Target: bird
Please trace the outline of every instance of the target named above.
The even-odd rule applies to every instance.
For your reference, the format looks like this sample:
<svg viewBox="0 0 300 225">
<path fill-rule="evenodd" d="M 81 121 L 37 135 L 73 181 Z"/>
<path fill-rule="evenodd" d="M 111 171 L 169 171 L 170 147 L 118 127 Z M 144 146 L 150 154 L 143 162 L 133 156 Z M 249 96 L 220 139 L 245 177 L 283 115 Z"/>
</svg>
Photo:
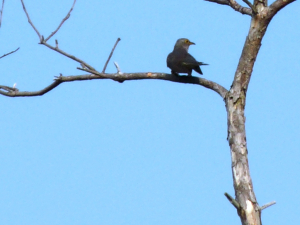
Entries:
<svg viewBox="0 0 300 225">
<path fill-rule="evenodd" d="M 202 70 L 201 72 L 200 66 L 205 65 L 209 65 L 202 62 L 198 62 L 193 56 L 188 53 L 189 46 L 191 45 L 195 45 L 195 43 L 186 38 L 181 38 L 177 40 L 173 51 L 168 55 L 167 60 L 167 67 L 171 68 L 171 73 L 174 75 L 178 76 L 179 74 L 177 73 L 187 73 L 189 77 L 190 76 L 191 76 L 193 70 L 202 75 L 203 75 Z"/>
</svg>

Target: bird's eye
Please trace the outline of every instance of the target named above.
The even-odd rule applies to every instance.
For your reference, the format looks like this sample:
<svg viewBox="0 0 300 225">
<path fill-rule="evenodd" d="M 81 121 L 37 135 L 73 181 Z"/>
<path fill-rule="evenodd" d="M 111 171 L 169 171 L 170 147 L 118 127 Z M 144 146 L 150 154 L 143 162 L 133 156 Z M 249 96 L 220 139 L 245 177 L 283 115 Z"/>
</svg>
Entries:
<svg viewBox="0 0 300 225">
<path fill-rule="evenodd" d="M 185 43 L 189 43 L 189 39 L 188 41 L 186 38 Z"/>
</svg>

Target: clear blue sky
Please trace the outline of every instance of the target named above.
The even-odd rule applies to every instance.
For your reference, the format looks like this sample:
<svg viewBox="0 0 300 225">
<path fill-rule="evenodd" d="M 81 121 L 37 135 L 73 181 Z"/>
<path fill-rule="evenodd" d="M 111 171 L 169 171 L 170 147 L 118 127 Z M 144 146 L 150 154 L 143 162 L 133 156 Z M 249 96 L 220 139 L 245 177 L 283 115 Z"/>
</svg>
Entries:
<svg viewBox="0 0 300 225">
<path fill-rule="evenodd" d="M 151 80 L 125 82 L 121 84 L 110 80 L 96 80 L 81 82 L 65 83 L 42 97 L 24 98 L 10 98 L 1 96 L 0 207 L 0 225 L 80 225 L 85 224 L 126 225 L 156 225 L 241 224 L 236 211 L 223 195 L 225 191 L 234 196 L 229 146 L 226 140 L 227 126 L 225 106 L 221 98 L 212 91 L 199 86 Z M 117 61 L 123 72 L 170 72 L 165 63 L 167 54 L 172 51 L 175 41 L 184 36 L 197 44 L 189 49 L 196 59 L 211 64 L 203 68 L 203 77 L 217 82 L 229 89 L 250 24 L 250 17 L 236 12 L 228 7 L 202 1 L 191 0 L 179 1 L 147 1 L 117 0 L 109 1 L 79 1 L 78 1 L 70 18 L 49 43 L 54 44 L 54 40 L 58 39 L 60 48 L 84 60 L 101 71 L 114 43 L 119 36 L 121 40 L 106 71 L 112 73 L 116 71 L 112 61 Z M 300 124 L 299 77 L 300 65 L 300 26 L 299 3 L 295 2 L 277 14 L 268 29 L 255 65 L 247 96 L 246 115 L 246 126 L 250 166 L 255 192 L 260 205 L 275 200 L 277 204 L 263 211 L 262 220 L 265 225 L 299 224 L 300 183 L 299 179 L 300 163 Z M 0 55 L 20 47 L 18 52 L 0 60 L 0 84 L 12 86 L 15 82 L 20 91 L 32 91 L 41 89 L 52 82 L 54 76 L 84 74 L 76 69 L 77 63 L 38 44 L 38 37 L 28 23 L 19 0 L 6 1 L 1 31 Z M 35 25 L 45 37 L 55 29 L 72 5 L 73 0 L 24 1 Z"/>
</svg>

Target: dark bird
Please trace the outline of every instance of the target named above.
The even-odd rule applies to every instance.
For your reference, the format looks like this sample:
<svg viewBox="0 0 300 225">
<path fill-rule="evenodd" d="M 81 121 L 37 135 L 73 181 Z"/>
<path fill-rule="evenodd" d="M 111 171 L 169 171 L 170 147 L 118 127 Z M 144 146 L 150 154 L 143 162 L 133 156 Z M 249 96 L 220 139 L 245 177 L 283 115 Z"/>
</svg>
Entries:
<svg viewBox="0 0 300 225">
<path fill-rule="evenodd" d="M 189 40 L 185 38 L 182 38 L 177 40 L 176 44 L 175 44 L 173 52 L 170 53 L 167 58 L 167 65 L 171 70 L 172 74 L 179 76 L 178 72 L 179 73 L 187 73 L 189 77 L 192 74 L 192 70 L 195 70 L 197 72 L 202 75 L 203 74 L 200 68 L 201 65 L 209 65 L 204 63 L 196 61 L 194 57 L 188 53 L 189 46 L 191 45 L 195 45 L 195 43 L 194 43 Z"/>
</svg>

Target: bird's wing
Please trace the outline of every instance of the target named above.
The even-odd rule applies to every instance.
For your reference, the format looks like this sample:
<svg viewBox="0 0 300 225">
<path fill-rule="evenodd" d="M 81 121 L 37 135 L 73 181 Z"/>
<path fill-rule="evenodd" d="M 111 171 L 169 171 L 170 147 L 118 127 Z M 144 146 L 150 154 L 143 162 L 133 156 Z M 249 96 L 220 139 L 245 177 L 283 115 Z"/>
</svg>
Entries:
<svg viewBox="0 0 300 225">
<path fill-rule="evenodd" d="M 188 53 L 187 53 L 183 60 L 182 61 L 182 65 L 186 66 L 187 67 L 192 68 L 198 66 L 205 65 L 209 65 L 201 62 L 196 61 L 196 60 L 193 56 Z"/>
</svg>

